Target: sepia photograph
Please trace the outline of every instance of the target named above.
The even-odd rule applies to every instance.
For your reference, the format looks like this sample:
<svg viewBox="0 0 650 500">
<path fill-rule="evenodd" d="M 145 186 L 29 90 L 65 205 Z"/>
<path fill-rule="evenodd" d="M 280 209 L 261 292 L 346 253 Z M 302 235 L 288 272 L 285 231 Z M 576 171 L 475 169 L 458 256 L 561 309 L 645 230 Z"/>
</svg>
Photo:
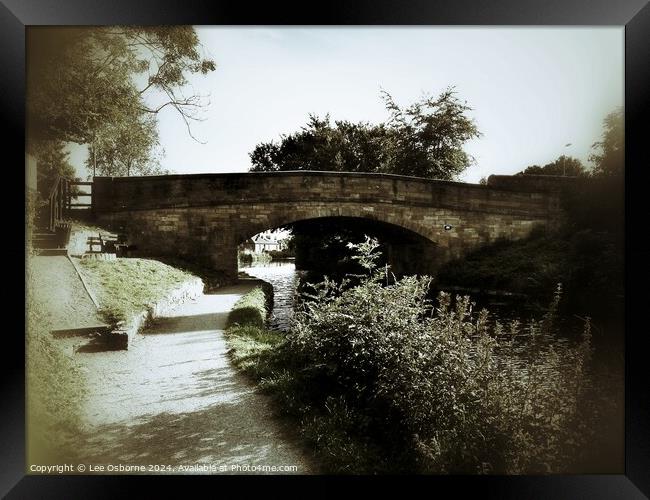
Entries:
<svg viewBox="0 0 650 500">
<path fill-rule="evenodd" d="M 540 475 L 625 473 L 625 27 L 619 26 L 311 26 L 117 25 L 25 27 L 26 321 L 26 475 Z"/>
</svg>

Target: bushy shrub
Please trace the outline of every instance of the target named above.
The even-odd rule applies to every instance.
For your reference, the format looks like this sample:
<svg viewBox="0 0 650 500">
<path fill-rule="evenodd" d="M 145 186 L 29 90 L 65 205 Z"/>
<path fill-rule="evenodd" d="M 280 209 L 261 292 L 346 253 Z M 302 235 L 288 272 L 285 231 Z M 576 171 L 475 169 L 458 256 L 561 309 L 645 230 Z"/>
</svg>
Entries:
<svg viewBox="0 0 650 500">
<path fill-rule="evenodd" d="M 38 193 L 32 190 L 29 190 L 26 195 L 26 215 L 25 219 L 26 223 L 26 249 L 29 254 L 33 254 L 34 250 L 32 246 L 33 236 L 36 230 L 36 227 L 39 221 L 38 216 L 39 212 L 42 208 L 45 202 L 39 198 Z"/>
<path fill-rule="evenodd" d="M 258 287 L 250 292 L 242 296 L 235 304 L 228 317 L 227 324 L 227 329 L 234 325 L 243 326 L 252 326 L 263 327 L 265 323 L 267 315 L 267 298 L 262 288 Z"/>
<path fill-rule="evenodd" d="M 310 298 L 295 315 L 293 328 L 287 339 L 289 349 L 305 362 L 305 371 L 314 379 L 328 380 L 328 395 L 319 402 L 335 401 L 337 419 L 344 408 L 350 436 L 368 436 L 383 449 L 383 457 L 393 470 L 442 473 L 513 473 L 566 472 L 586 436 L 581 413 L 581 397 L 587 386 L 586 366 L 590 353 L 590 332 L 588 321 L 579 345 L 548 344 L 544 339 L 553 334 L 555 314 L 560 296 L 559 290 L 547 315 L 523 329 L 515 322 L 505 328 L 498 324 L 490 331 L 485 310 L 476 315 L 469 297 L 459 297 L 453 307 L 450 295 L 440 293 L 437 308 L 427 300 L 430 277 L 407 277 L 386 286 L 386 276 L 374 270 L 377 244 L 368 240 L 357 247 L 359 263 L 369 272 L 359 285 L 350 287 L 327 280 L 315 286 Z"/>
<path fill-rule="evenodd" d="M 267 252 L 253 252 L 251 253 L 238 251 L 238 265 L 246 265 L 261 264 L 270 263 L 272 259 L 270 254 Z"/>
<path fill-rule="evenodd" d="M 502 290 L 529 295 L 531 303 L 543 307 L 558 282 L 563 282 L 564 288 L 562 309 L 572 314 L 591 315 L 596 323 L 602 324 L 604 320 L 621 324 L 624 292 L 622 242 L 614 233 L 589 229 L 568 229 L 558 232 L 534 233 L 524 240 L 516 241 L 498 241 L 442 266 L 436 277 L 438 286 L 460 286 L 485 290 Z"/>
</svg>

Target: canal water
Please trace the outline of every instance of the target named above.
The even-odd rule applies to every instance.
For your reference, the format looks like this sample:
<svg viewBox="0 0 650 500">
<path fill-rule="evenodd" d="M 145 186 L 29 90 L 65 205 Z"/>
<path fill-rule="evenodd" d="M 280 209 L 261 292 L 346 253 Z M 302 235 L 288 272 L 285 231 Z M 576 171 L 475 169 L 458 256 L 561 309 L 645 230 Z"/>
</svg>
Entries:
<svg viewBox="0 0 650 500">
<path fill-rule="evenodd" d="M 274 294 L 274 304 L 270 322 L 271 328 L 285 331 L 289 330 L 291 319 L 293 315 L 294 305 L 294 301 L 296 297 L 296 291 L 304 272 L 296 270 L 295 265 L 293 261 L 273 261 L 269 263 L 256 263 L 252 265 L 240 265 L 240 270 L 252 276 L 263 280 L 269 283 L 273 286 Z"/>
<path fill-rule="evenodd" d="M 270 328 L 285 331 L 289 330 L 295 306 L 299 300 L 298 289 L 301 281 L 307 278 L 308 272 L 297 270 L 293 261 L 277 261 L 266 263 L 255 263 L 254 265 L 240 266 L 241 270 L 252 276 L 268 282 L 274 287 L 274 306 L 270 320 Z M 489 321 L 493 324 L 498 320 L 505 328 L 513 320 L 518 320 L 520 324 L 515 346 L 515 353 L 523 361 L 529 358 L 529 334 L 528 325 L 531 319 L 541 320 L 545 311 L 527 304 L 526 298 L 514 297 L 471 296 L 472 301 L 477 305 L 472 309 L 476 312 L 485 307 L 489 312 Z M 537 339 L 546 344 L 552 344 L 558 347 L 568 344 L 573 344 L 579 340 L 582 329 L 582 321 L 574 317 L 563 317 L 558 318 L 559 331 L 554 334 L 545 334 Z"/>
</svg>

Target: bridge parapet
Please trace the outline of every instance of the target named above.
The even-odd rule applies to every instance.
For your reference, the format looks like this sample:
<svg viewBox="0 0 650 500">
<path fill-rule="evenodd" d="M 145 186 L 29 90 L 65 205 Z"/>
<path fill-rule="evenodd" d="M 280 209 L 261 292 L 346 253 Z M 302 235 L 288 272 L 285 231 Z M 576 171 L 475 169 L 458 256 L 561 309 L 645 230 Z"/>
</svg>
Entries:
<svg viewBox="0 0 650 500">
<path fill-rule="evenodd" d="M 589 182 L 589 179 L 575 176 L 533 175 L 492 175 L 488 177 L 487 186 L 492 188 L 504 190 L 543 192 L 557 192 L 582 186 Z"/>
<path fill-rule="evenodd" d="M 173 175 L 148 177 L 95 177 L 95 211 L 102 212 L 246 204 L 255 203 L 298 203 L 302 202 L 388 204 L 479 211 L 493 213 L 545 216 L 559 209 L 558 198 L 542 190 L 538 192 L 530 188 L 517 190 L 510 186 L 491 186 L 381 174 L 368 174 L 300 171 L 294 172 Z"/>
</svg>

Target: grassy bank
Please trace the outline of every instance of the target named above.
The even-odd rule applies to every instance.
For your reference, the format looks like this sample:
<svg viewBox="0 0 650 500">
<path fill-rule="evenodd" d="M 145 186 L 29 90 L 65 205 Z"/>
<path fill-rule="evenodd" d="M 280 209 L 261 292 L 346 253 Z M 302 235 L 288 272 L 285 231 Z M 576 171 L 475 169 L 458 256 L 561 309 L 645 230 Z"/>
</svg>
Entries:
<svg viewBox="0 0 650 500">
<path fill-rule="evenodd" d="M 80 260 L 80 268 L 89 286 L 96 296 L 105 320 L 111 324 L 126 320 L 162 299 L 169 293 L 195 276 L 185 271 L 180 270 L 155 260 L 132 258 L 119 258 L 112 261 L 85 259 Z"/>
<path fill-rule="evenodd" d="M 256 382 L 261 390 L 273 398 L 278 413 L 289 420 L 300 436 L 310 448 L 324 473 L 362 473 L 370 471 L 388 472 L 391 466 L 381 454 L 381 450 L 368 436 L 358 435 L 358 427 L 360 416 L 335 398 L 327 396 L 329 388 L 327 380 L 313 375 L 317 372 L 306 365 L 306 360 L 290 347 L 287 341 L 286 333 L 267 329 L 260 319 L 267 317 L 269 311 L 268 284 L 264 283 L 241 298 L 235 305 L 228 318 L 226 333 L 231 359 L 236 367 Z"/>
<path fill-rule="evenodd" d="M 272 259 L 271 255 L 266 252 L 257 252 L 247 253 L 238 251 L 238 265 L 250 265 L 263 264 L 270 263 Z"/>
<path fill-rule="evenodd" d="M 259 328 L 263 327 L 270 309 L 268 295 L 269 292 L 264 290 L 265 285 L 260 285 L 239 299 L 229 314 L 227 321 L 227 328 L 239 325 L 242 326 L 254 326 Z"/>
<path fill-rule="evenodd" d="M 274 356 L 272 350 L 282 344 L 285 336 L 280 332 L 268 330 L 265 326 L 267 318 L 272 306 L 272 286 L 265 282 L 260 282 L 260 284 L 238 300 L 229 314 L 226 326 L 226 338 L 231 348 L 230 355 L 236 367 L 251 376 L 258 382 L 272 373 L 273 369 L 268 363 Z"/>
<path fill-rule="evenodd" d="M 623 254 L 616 236 L 609 232 L 584 229 L 576 231 L 567 230 L 546 233 L 538 231 L 522 241 L 499 241 L 469 254 L 462 259 L 448 263 L 439 270 L 436 284 L 441 287 L 453 286 L 484 290 L 503 290 L 528 296 L 542 306 L 558 284 L 562 282 L 564 293 L 562 308 L 572 313 L 599 319 L 604 316 L 609 319 L 621 317 L 623 307 L 624 288 L 623 279 Z"/>
<path fill-rule="evenodd" d="M 79 441 L 81 434 L 81 410 L 86 394 L 83 374 L 74 359 L 66 355 L 54 342 L 50 334 L 51 326 L 46 313 L 30 296 L 27 301 L 26 362 L 27 464 L 59 464 L 67 462 L 80 462 L 74 450 L 79 450 Z M 34 286 L 30 284 L 27 290 L 33 290 Z"/>
</svg>

